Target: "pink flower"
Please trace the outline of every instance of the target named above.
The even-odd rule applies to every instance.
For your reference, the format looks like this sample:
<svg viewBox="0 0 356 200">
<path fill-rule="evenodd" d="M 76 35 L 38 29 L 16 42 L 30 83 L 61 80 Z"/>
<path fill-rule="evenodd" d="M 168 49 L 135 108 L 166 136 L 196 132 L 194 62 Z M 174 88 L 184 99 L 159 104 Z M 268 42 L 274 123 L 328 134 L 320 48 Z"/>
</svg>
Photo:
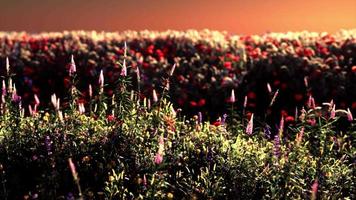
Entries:
<svg viewBox="0 0 356 200">
<path fill-rule="evenodd" d="M 349 108 L 348 107 L 347 112 L 348 121 L 351 121 L 349 122 L 353 121 L 353 116 Z"/>
<path fill-rule="evenodd" d="M 136 73 L 137 81 L 140 82 L 140 71 L 138 66 L 136 69 Z M 138 84 L 139 84 L 139 83 L 138 82 Z"/>
<path fill-rule="evenodd" d="M 83 103 L 79 103 L 78 105 L 78 109 L 80 114 L 84 114 L 85 112 L 85 108 Z"/>
<path fill-rule="evenodd" d="M 246 108 L 247 106 L 248 101 L 248 97 L 246 96 L 245 95 L 243 107 Z"/>
<path fill-rule="evenodd" d="M 154 88 L 152 92 L 153 102 L 157 103 L 155 102 L 158 102 L 158 99 L 157 94 L 155 89 Z"/>
<path fill-rule="evenodd" d="M 57 100 L 56 94 L 53 94 L 51 97 L 51 102 L 55 109 L 58 110 L 59 110 L 60 104 L 60 99 L 58 98 Z"/>
<path fill-rule="evenodd" d="M 279 93 L 279 90 L 277 90 L 274 95 L 271 101 L 270 105 L 271 107 L 274 103 Z"/>
<path fill-rule="evenodd" d="M 254 114 L 252 113 L 250 120 L 246 128 L 246 132 L 249 136 L 250 135 L 253 133 L 253 120 Z"/>
<path fill-rule="evenodd" d="M 307 89 L 309 85 L 308 84 L 308 77 L 304 77 L 304 84 Z"/>
<path fill-rule="evenodd" d="M 310 95 L 308 101 L 308 105 L 307 103 L 308 107 L 309 108 L 315 109 L 315 101 L 313 97 L 311 96 L 313 95 Z"/>
<path fill-rule="evenodd" d="M 10 77 L 8 81 L 8 89 L 9 93 L 12 93 L 12 88 L 13 90 L 12 86 L 13 88 L 12 82 L 12 78 Z"/>
<path fill-rule="evenodd" d="M 298 144 L 301 142 L 304 134 L 304 127 L 302 127 L 300 131 L 297 135 L 296 140 Z"/>
<path fill-rule="evenodd" d="M 231 103 L 235 103 L 236 102 L 235 93 L 234 89 L 233 88 L 231 92 L 230 101 Z"/>
<path fill-rule="evenodd" d="M 284 116 L 282 115 L 280 122 L 279 130 L 279 134 L 282 135 L 284 130 Z"/>
<path fill-rule="evenodd" d="M 330 113 L 330 119 L 334 119 L 335 117 L 336 110 L 335 109 L 335 103 L 332 107 L 332 109 Z"/>
<path fill-rule="evenodd" d="M 296 107 L 295 109 L 295 113 L 294 117 L 297 122 L 298 116 L 298 108 Z"/>
<path fill-rule="evenodd" d="M 175 70 L 176 66 L 176 64 L 174 64 L 170 71 L 169 75 L 172 76 Z"/>
<path fill-rule="evenodd" d="M 73 76 L 71 75 L 74 74 L 76 71 L 76 65 L 74 60 L 74 56 L 72 54 L 71 56 L 71 60 L 69 68 L 69 76 Z"/>
<path fill-rule="evenodd" d="M 33 115 L 33 110 L 31 105 L 28 105 L 29 112 L 32 117 Z"/>
<path fill-rule="evenodd" d="M 7 75 L 10 75 L 10 66 L 8 57 L 6 57 L 6 69 Z"/>
<path fill-rule="evenodd" d="M 143 185 L 146 186 L 147 186 L 147 179 L 145 174 L 144 173 L 143 180 Z"/>
<path fill-rule="evenodd" d="M 88 88 L 89 92 L 89 97 L 91 98 L 93 94 L 92 87 L 90 83 L 89 86 L 89 90 Z"/>
<path fill-rule="evenodd" d="M 2 95 L 5 96 L 6 96 L 6 87 L 5 80 L 3 80 L 2 83 Z"/>
<path fill-rule="evenodd" d="M 124 56 L 126 59 L 127 55 L 127 44 L 125 40 L 124 45 Z"/>
<path fill-rule="evenodd" d="M 71 158 L 68 159 L 70 169 L 73 177 L 76 182 L 78 180 L 78 176 L 75 165 L 74 164 Z"/>
<path fill-rule="evenodd" d="M 267 83 L 267 89 L 270 94 L 272 93 L 272 91 L 271 87 L 269 83 Z"/>
<path fill-rule="evenodd" d="M 10 73 L 10 66 L 9 57 L 6 57 L 6 72 L 8 76 Z"/>
<path fill-rule="evenodd" d="M 99 83 L 100 89 L 100 93 L 103 93 L 104 87 L 104 79 L 103 70 L 101 70 L 99 77 Z"/>
<path fill-rule="evenodd" d="M 123 64 L 120 75 L 123 76 L 127 76 L 127 70 L 126 63 L 126 59 L 125 61 L 124 59 Z"/>
<path fill-rule="evenodd" d="M 318 188 L 318 180 L 315 180 L 311 188 L 312 195 L 311 199 L 314 200 L 316 199 Z"/>
<path fill-rule="evenodd" d="M 159 141 L 159 145 L 163 145 L 164 144 L 164 140 L 163 136 L 160 136 Z"/>
<path fill-rule="evenodd" d="M 40 103 L 40 101 L 37 95 L 35 94 L 34 93 L 35 104 L 37 107 Z"/>
<path fill-rule="evenodd" d="M 12 99 L 13 102 L 20 102 L 21 98 L 22 97 L 18 96 L 15 84 L 14 84 L 13 88 Z"/>
<path fill-rule="evenodd" d="M 154 161 L 157 165 L 161 164 L 163 160 L 163 156 L 159 153 L 158 152 L 155 156 Z"/>
</svg>

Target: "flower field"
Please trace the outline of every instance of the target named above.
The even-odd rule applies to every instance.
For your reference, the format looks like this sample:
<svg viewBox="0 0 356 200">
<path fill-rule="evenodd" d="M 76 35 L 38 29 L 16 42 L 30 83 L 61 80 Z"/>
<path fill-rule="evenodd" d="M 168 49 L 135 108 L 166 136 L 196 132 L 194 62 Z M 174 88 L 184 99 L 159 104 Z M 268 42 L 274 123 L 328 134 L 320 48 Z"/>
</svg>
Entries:
<svg viewBox="0 0 356 200">
<path fill-rule="evenodd" d="M 356 30 L 341 31 L 335 34 L 305 32 L 280 34 L 272 33 L 259 36 L 245 36 L 231 35 L 225 32 L 189 30 L 185 32 L 172 31 L 162 32 L 151 31 L 114 33 L 74 32 L 32 34 L 24 33 L 0 33 L 0 71 L 2 78 L 2 89 L 0 111 L 0 199 L 355 199 L 355 143 L 356 129 L 354 116 L 356 112 Z"/>
</svg>

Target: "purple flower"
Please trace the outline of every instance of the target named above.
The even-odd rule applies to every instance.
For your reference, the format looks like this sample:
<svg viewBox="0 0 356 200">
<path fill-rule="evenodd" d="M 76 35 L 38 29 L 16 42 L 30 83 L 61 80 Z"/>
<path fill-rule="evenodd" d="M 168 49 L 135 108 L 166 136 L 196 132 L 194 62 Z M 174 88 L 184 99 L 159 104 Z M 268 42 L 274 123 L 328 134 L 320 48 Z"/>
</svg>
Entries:
<svg viewBox="0 0 356 200">
<path fill-rule="evenodd" d="M 21 97 L 17 94 L 17 92 L 15 84 L 14 84 L 12 96 L 12 101 L 16 103 L 20 102 L 21 101 Z"/>
<path fill-rule="evenodd" d="M 280 156 L 280 139 L 278 134 L 276 134 L 274 138 L 274 154 L 278 159 Z"/>
<path fill-rule="evenodd" d="M 66 197 L 66 200 L 75 200 L 75 198 L 73 194 L 74 193 L 68 193 Z"/>
<path fill-rule="evenodd" d="M 198 123 L 201 124 L 202 122 L 202 113 L 200 112 L 198 112 Z"/>
<path fill-rule="evenodd" d="M 45 145 L 49 156 L 50 155 L 52 154 L 51 150 L 52 146 L 52 142 L 50 137 L 48 136 L 46 136 L 45 141 Z"/>
<path fill-rule="evenodd" d="M 223 116 L 221 120 L 221 123 L 224 124 L 225 124 L 227 116 L 229 116 L 227 114 L 223 114 Z"/>
<path fill-rule="evenodd" d="M 267 123 L 266 126 L 264 128 L 264 133 L 266 138 L 270 139 L 271 137 L 271 128 Z"/>
</svg>

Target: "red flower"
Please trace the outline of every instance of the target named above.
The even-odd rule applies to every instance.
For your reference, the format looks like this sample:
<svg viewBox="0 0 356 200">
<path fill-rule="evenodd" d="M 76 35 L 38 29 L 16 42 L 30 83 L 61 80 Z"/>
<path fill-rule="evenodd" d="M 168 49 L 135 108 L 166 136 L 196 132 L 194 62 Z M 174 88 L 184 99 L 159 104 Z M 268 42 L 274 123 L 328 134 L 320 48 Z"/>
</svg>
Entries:
<svg viewBox="0 0 356 200">
<path fill-rule="evenodd" d="M 145 61 L 142 65 L 143 68 L 149 68 L 150 66 L 150 64 L 146 62 Z"/>
<path fill-rule="evenodd" d="M 288 112 L 285 110 L 281 110 L 281 116 L 286 117 L 288 116 Z"/>
<path fill-rule="evenodd" d="M 110 96 L 112 96 L 114 93 L 114 91 L 110 89 L 110 90 L 107 91 L 107 95 Z"/>
<path fill-rule="evenodd" d="M 198 106 L 201 107 L 205 105 L 206 104 L 206 100 L 204 99 L 200 99 L 198 103 Z"/>
<path fill-rule="evenodd" d="M 352 103 L 351 107 L 352 109 L 356 109 L 356 101 Z"/>
<path fill-rule="evenodd" d="M 256 94 L 254 92 L 250 92 L 247 94 L 249 100 L 250 99 L 255 99 L 256 98 Z"/>
<path fill-rule="evenodd" d="M 275 86 L 279 86 L 280 85 L 280 81 L 279 80 L 275 80 L 273 84 Z"/>
<path fill-rule="evenodd" d="M 180 106 L 182 106 L 184 104 L 184 100 L 181 98 L 180 97 L 177 101 Z"/>
<path fill-rule="evenodd" d="M 304 55 L 308 57 L 314 56 L 315 54 L 314 50 L 313 49 L 308 47 L 309 48 L 304 49 Z"/>
<path fill-rule="evenodd" d="M 232 68 L 232 63 L 228 61 L 224 63 L 224 67 L 229 70 Z"/>
<path fill-rule="evenodd" d="M 147 53 L 149 54 L 153 54 L 154 50 L 154 45 L 151 45 L 147 47 Z"/>
<path fill-rule="evenodd" d="M 352 72 L 356 73 L 356 65 L 352 67 Z"/>
<path fill-rule="evenodd" d="M 194 101 L 190 101 L 190 106 L 192 107 L 196 107 L 197 105 L 198 104 Z"/>
<path fill-rule="evenodd" d="M 112 115 L 108 115 L 107 118 L 107 120 L 110 122 L 114 121 L 116 119 L 114 115 L 110 114 Z"/>
<path fill-rule="evenodd" d="M 284 90 L 289 86 L 285 83 L 282 83 L 281 85 L 281 89 Z"/>
<path fill-rule="evenodd" d="M 214 127 L 215 126 L 219 126 L 223 124 L 219 121 L 217 121 L 213 122 Z"/>
<path fill-rule="evenodd" d="M 286 122 L 294 122 L 295 120 L 296 119 L 292 116 L 287 116 L 285 119 Z"/>
<path fill-rule="evenodd" d="M 312 119 L 307 120 L 307 121 L 311 126 L 315 126 L 316 124 L 316 120 L 314 118 Z"/>
<path fill-rule="evenodd" d="M 297 93 L 294 95 L 294 99 L 298 102 L 302 101 L 303 99 L 303 95 L 299 93 Z"/>
<path fill-rule="evenodd" d="M 70 84 L 71 86 L 71 81 L 69 77 L 65 77 L 67 78 L 64 78 L 64 86 L 65 88 L 69 88 Z"/>
</svg>

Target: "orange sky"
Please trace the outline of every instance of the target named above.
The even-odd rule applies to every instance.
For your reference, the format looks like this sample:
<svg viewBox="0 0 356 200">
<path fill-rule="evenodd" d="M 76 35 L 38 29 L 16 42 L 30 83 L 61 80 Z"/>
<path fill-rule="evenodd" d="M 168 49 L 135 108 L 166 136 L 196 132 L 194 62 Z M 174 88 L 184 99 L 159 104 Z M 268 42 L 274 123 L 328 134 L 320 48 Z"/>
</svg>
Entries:
<svg viewBox="0 0 356 200">
<path fill-rule="evenodd" d="M 217 30 L 226 30 L 232 33 L 244 34 L 263 33 L 267 31 L 279 32 L 309 30 L 314 31 L 327 31 L 332 33 L 342 28 L 348 29 L 356 27 L 356 0 L 302 0 L 298 1 L 292 0 L 181 0 L 177 1 L 171 0 L 0 0 L 0 31 L 20 31 L 39 32 L 43 31 L 86 30 L 122 31 L 127 29 L 136 30 L 148 29 L 153 30 L 165 30 L 170 29 L 183 30 L 192 28 L 197 29 L 207 28 Z"/>
</svg>

